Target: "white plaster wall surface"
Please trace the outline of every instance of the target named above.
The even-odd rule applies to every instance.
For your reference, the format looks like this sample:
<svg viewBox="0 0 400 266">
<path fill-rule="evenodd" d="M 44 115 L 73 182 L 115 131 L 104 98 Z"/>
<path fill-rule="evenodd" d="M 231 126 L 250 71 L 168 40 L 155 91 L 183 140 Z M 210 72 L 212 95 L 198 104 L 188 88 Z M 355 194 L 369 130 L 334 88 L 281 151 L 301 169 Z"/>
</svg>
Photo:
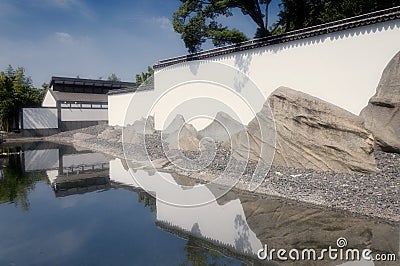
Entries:
<svg viewBox="0 0 400 266">
<path fill-rule="evenodd" d="M 106 109 L 62 109 L 61 112 L 61 120 L 64 121 L 107 121 L 108 119 L 108 110 Z"/>
<path fill-rule="evenodd" d="M 134 94 L 132 91 L 131 93 L 115 94 L 109 95 L 108 98 L 108 117 L 109 125 L 112 126 L 117 126 L 115 125 L 123 126 L 124 122 L 125 114 L 129 104 L 131 101 Z"/>
<path fill-rule="evenodd" d="M 398 20 L 353 29 L 287 43 L 270 46 L 219 57 L 213 59 L 237 68 L 247 74 L 260 88 L 267 97 L 272 91 L 281 86 L 286 86 L 309 94 L 339 106 L 357 115 L 367 104 L 370 97 L 374 95 L 382 73 L 385 67 L 393 56 L 400 50 L 400 21 Z"/>
<path fill-rule="evenodd" d="M 52 94 L 51 94 L 50 90 L 47 90 L 45 97 L 42 103 L 42 107 L 56 107 L 56 101 Z"/>
<path fill-rule="evenodd" d="M 190 110 L 201 110 L 205 116 L 214 117 L 218 111 L 226 112 L 244 124 L 248 123 L 253 117 L 250 113 L 256 113 L 261 109 L 262 103 L 275 89 L 281 86 L 286 86 L 306 93 L 336 105 L 357 115 L 367 104 L 370 97 L 374 94 L 383 70 L 392 57 L 400 50 L 400 20 L 395 20 L 371 25 L 300 40 L 253 49 L 210 58 L 204 61 L 195 61 L 182 63 L 155 70 L 155 87 L 154 91 L 109 96 L 109 125 L 126 125 L 149 115 L 154 115 L 156 129 L 164 129 L 179 111 L 188 119 L 183 110 L 188 111 L 191 116 Z M 213 97 L 213 87 L 216 83 L 221 83 L 230 87 L 252 102 L 250 109 L 246 107 L 246 101 L 238 103 L 236 95 L 229 93 L 223 93 L 219 94 L 219 100 L 224 103 L 224 109 L 216 110 L 205 103 L 201 105 L 191 104 L 185 109 L 181 103 L 187 98 L 203 96 L 205 98 Z M 181 89 L 181 95 L 166 94 L 172 87 Z M 263 96 L 255 100 L 254 85 L 259 88 Z M 228 67 L 237 74 L 226 75 Z M 214 85 L 204 85 L 207 80 L 213 81 Z M 225 66 L 218 68 L 218 64 Z"/>
<path fill-rule="evenodd" d="M 58 128 L 58 120 L 57 109 L 49 108 L 23 108 L 23 129 L 43 129 Z"/>
</svg>

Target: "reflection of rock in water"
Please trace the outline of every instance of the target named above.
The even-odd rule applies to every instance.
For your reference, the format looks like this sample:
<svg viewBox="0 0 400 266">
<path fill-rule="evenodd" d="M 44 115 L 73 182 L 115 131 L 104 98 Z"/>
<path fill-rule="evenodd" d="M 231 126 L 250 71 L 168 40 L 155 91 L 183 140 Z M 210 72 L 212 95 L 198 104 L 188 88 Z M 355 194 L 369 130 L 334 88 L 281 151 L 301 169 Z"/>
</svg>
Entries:
<svg viewBox="0 0 400 266">
<path fill-rule="evenodd" d="M 331 246 L 336 248 L 336 240 L 340 237 L 344 237 L 348 240 L 349 248 L 356 248 L 360 249 L 371 248 L 374 252 L 391 253 L 398 253 L 398 245 L 399 241 L 398 226 L 366 219 L 354 217 L 331 211 L 308 207 L 302 207 L 291 201 L 267 197 L 263 197 L 231 191 L 216 201 L 202 207 L 184 208 L 173 206 L 157 201 L 157 220 L 156 224 L 164 230 L 197 243 L 202 247 L 215 249 L 226 255 L 239 258 L 251 264 L 256 263 L 255 254 L 265 243 L 271 248 L 299 249 L 306 248 L 322 249 Z M 111 179 L 120 178 L 120 182 L 132 183 L 131 178 L 121 162 L 118 159 L 111 163 Z M 194 186 L 193 180 L 177 175 L 172 175 L 171 180 L 181 185 L 190 187 L 180 187 L 182 193 Z M 309 261 L 278 263 L 284 265 L 336 265 L 344 263 L 340 261 L 318 261 L 314 263 Z M 205 191 L 219 196 L 225 187 L 207 184 Z M 153 191 L 158 192 L 164 188 L 155 186 Z M 121 178 L 124 172 L 126 176 L 125 180 Z M 382 265 L 397 265 L 388 263 Z M 119 172 L 114 168 L 118 166 Z"/>
<path fill-rule="evenodd" d="M 286 201 L 274 199 L 265 199 L 257 197 L 241 195 L 240 198 L 249 226 L 256 234 L 263 244 L 267 244 L 271 248 L 283 248 L 289 250 L 293 248 L 300 249 L 313 248 L 318 250 L 331 246 L 336 249 L 336 240 L 342 236 L 347 239 L 349 248 L 356 248 L 361 250 L 369 248 L 376 253 L 393 253 L 398 254 L 399 250 L 399 228 L 398 226 L 376 221 L 349 216 L 331 211 L 298 206 Z M 334 261 L 314 262 L 307 261 L 292 263 L 296 265 L 337 265 L 342 263 L 340 261 L 332 262 Z M 386 262 L 386 264 L 381 264 L 375 263 L 375 265 L 397 265 Z"/>
</svg>

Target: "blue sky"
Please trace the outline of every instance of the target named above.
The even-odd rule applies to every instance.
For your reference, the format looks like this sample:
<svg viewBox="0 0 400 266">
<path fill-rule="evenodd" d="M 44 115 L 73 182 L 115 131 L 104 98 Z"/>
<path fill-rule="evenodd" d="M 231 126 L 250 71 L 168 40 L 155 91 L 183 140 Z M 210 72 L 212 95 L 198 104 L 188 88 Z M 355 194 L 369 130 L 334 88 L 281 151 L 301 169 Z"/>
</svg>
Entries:
<svg viewBox="0 0 400 266">
<path fill-rule="evenodd" d="M 135 74 L 146 69 L 148 65 L 152 65 L 158 60 L 186 54 L 186 49 L 179 35 L 173 31 L 171 23 L 172 14 L 180 4 L 180 0 L 117 0 L 113 1 L 97 0 L 0 0 L 0 70 L 4 70 L 10 63 L 14 67 L 23 66 L 32 78 L 34 85 L 39 87 L 43 82 L 49 82 L 52 76 L 62 76 L 88 78 L 107 78 L 110 74 L 114 73 L 124 81 L 133 81 Z M 250 19 L 239 12 L 235 12 L 235 16 L 223 19 L 230 27 L 235 27 L 244 32 L 251 38 L 254 34 L 255 25 Z M 278 0 L 274 0 L 271 6 L 270 19 L 275 21 L 278 10 Z"/>
</svg>

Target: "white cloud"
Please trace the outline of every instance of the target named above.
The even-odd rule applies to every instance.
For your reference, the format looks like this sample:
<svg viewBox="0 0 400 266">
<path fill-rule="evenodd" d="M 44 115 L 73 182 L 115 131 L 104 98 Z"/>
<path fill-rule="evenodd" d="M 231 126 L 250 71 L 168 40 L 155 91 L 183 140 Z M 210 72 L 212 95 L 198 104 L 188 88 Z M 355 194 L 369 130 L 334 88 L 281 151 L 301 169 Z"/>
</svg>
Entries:
<svg viewBox="0 0 400 266">
<path fill-rule="evenodd" d="M 68 33 L 64 32 L 56 32 L 55 35 L 56 39 L 61 43 L 66 44 L 72 44 L 74 40 L 73 41 L 73 37 Z"/>
<path fill-rule="evenodd" d="M 155 17 L 152 19 L 153 23 L 154 23 L 158 24 L 160 28 L 164 30 L 171 31 L 173 32 L 173 27 L 172 23 L 170 19 L 164 16 L 160 17 Z"/>
<path fill-rule="evenodd" d="M 42 6 L 59 8 L 60 9 L 71 10 L 75 12 L 78 12 L 84 16 L 89 19 L 93 19 L 94 17 L 94 12 L 85 4 L 83 0 L 44 0 L 46 1 L 41 0 L 38 3 L 38 0 L 37 0 L 35 4 L 39 4 Z"/>
</svg>

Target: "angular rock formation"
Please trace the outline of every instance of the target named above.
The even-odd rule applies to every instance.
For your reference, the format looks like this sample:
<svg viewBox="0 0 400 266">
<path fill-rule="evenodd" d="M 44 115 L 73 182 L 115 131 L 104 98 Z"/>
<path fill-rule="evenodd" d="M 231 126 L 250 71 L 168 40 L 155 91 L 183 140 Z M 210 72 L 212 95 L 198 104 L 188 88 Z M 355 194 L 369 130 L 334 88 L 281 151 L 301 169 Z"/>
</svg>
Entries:
<svg viewBox="0 0 400 266">
<path fill-rule="evenodd" d="M 232 146 L 233 157 L 237 159 L 247 161 L 247 160 L 260 161 L 268 165 L 272 163 L 275 151 L 275 138 L 276 136 L 275 127 L 271 110 L 267 101 L 265 102 L 262 110 L 258 113 L 254 119 L 249 122 L 245 129 L 236 134 L 229 140 L 224 142 L 225 147 Z"/>
<path fill-rule="evenodd" d="M 199 137 L 202 138 L 208 137 L 216 141 L 225 141 L 230 139 L 234 135 L 244 129 L 244 125 L 243 125 L 224 112 L 218 112 L 215 118 L 212 123 L 205 128 L 199 131 Z"/>
<path fill-rule="evenodd" d="M 329 170 L 341 172 L 373 172 L 378 171 L 373 153 L 373 136 L 363 127 L 363 120 L 351 113 L 334 105 L 321 100 L 301 92 L 286 88 L 281 87 L 274 91 L 268 99 L 273 111 L 277 133 L 276 150 L 274 161 L 275 165 L 317 169 L 318 170 Z"/>
<path fill-rule="evenodd" d="M 128 144 L 139 144 L 143 143 L 144 135 L 136 132 L 136 130 L 130 126 L 126 126 L 122 131 L 122 134 L 120 139 L 119 142 L 122 142 Z"/>
<path fill-rule="evenodd" d="M 374 172 L 378 171 L 373 153 L 373 136 L 363 127 L 363 119 L 351 113 L 336 106 L 301 92 L 286 88 L 280 87 L 271 94 L 268 100 L 274 117 L 275 125 L 273 124 L 268 103 L 265 103 L 263 108 L 249 124 L 246 132 L 240 132 L 233 142 L 234 153 L 238 149 L 242 154 L 250 146 L 250 159 L 261 160 L 267 163 L 271 162 L 271 147 L 274 143 L 272 128 L 276 127 L 276 147 L 273 165 L 297 168 L 301 168 L 340 172 Z M 248 144 L 245 143 L 248 135 Z"/>
<path fill-rule="evenodd" d="M 379 84 L 377 88 L 376 93 L 369 101 L 368 105 L 361 111 L 360 116 L 364 118 L 365 122 L 365 127 L 373 133 L 377 146 L 383 150 L 389 152 L 395 152 L 400 153 L 400 51 L 395 56 L 389 63 L 384 70 Z"/>
<path fill-rule="evenodd" d="M 199 149 L 199 141 L 197 138 L 198 133 L 196 129 L 190 124 L 185 123 L 181 128 L 174 132 L 170 133 L 168 137 L 165 140 L 168 144 L 169 149 L 179 149 L 185 151 L 198 151 Z"/>
<path fill-rule="evenodd" d="M 184 126 L 186 122 L 185 121 L 184 117 L 182 115 L 178 114 L 169 125 L 169 126 L 162 131 L 163 134 L 169 134 L 177 131 Z"/>
<path fill-rule="evenodd" d="M 147 119 L 143 118 L 134 122 L 133 125 L 128 125 L 131 129 L 136 131 L 137 133 L 142 134 L 152 134 L 155 132 L 155 128 L 154 117 L 152 116 L 148 116 Z"/>
</svg>

